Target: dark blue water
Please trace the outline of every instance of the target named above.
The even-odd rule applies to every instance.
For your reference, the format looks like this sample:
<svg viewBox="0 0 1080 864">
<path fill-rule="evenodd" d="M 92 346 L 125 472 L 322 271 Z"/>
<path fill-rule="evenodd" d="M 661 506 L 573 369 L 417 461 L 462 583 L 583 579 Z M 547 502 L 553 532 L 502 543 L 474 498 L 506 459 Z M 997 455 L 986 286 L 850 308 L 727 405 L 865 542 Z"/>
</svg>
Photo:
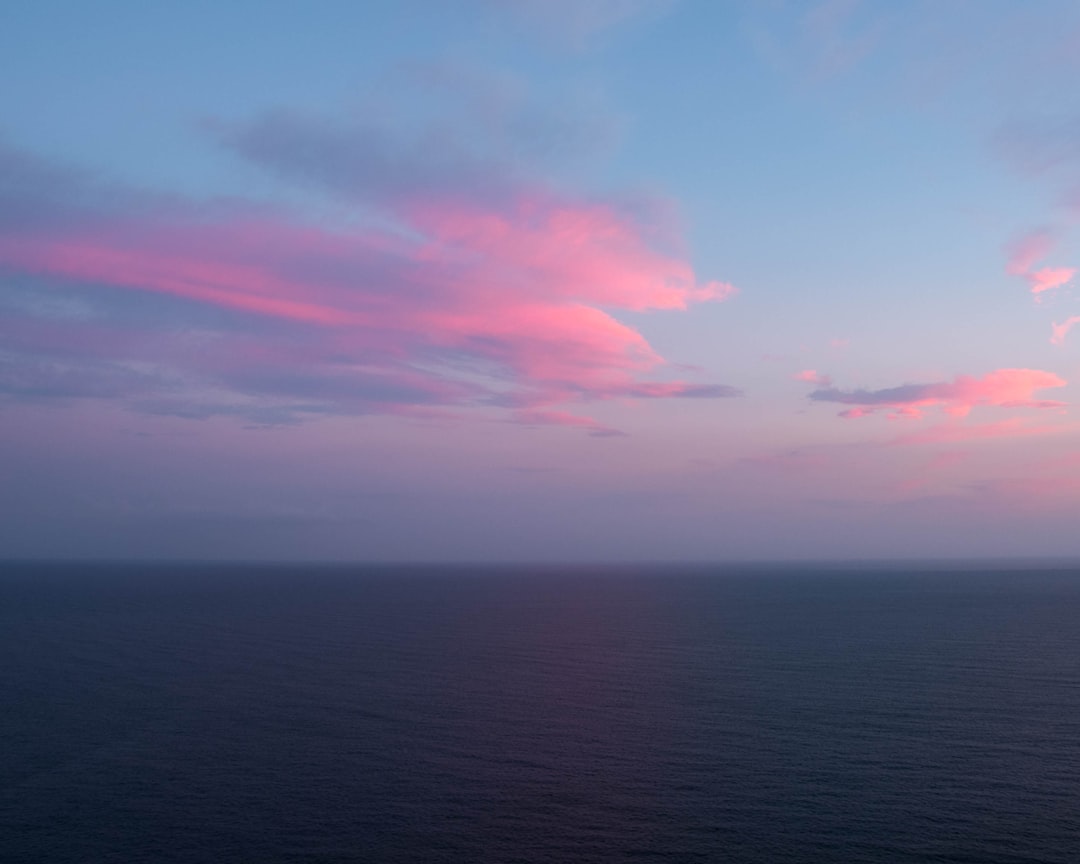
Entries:
<svg viewBox="0 0 1080 864">
<path fill-rule="evenodd" d="M 530 570 L 43 566 L 9 565 L 0 570 L 0 860 L 7 862 L 725 862 L 1075 862 L 1080 860 L 1080 571 L 881 570 L 865 569 Z"/>
</svg>

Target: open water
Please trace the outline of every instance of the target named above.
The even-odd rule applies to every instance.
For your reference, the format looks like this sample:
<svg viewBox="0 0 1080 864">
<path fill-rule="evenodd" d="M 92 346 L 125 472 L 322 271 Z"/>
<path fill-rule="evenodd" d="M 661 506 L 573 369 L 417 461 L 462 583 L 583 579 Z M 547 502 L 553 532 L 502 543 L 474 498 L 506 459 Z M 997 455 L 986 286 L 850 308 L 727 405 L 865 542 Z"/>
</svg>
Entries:
<svg viewBox="0 0 1080 864">
<path fill-rule="evenodd" d="M 561 569 L 8 565 L 0 566 L 0 860 L 7 862 L 673 862 L 992 862 L 998 864 L 1080 861 L 1080 570 L 1064 568 L 745 567 Z"/>
</svg>

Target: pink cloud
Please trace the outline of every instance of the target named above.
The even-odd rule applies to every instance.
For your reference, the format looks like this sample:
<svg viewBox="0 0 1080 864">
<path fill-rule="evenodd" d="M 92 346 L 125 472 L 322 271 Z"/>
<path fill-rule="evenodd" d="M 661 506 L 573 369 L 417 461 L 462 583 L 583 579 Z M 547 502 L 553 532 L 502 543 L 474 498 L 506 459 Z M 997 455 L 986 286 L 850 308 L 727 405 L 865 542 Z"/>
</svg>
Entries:
<svg viewBox="0 0 1080 864">
<path fill-rule="evenodd" d="M 23 273 L 57 277 L 92 289 L 104 285 L 175 298 L 324 332 L 309 362 L 338 386 L 359 373 L 378 391 L 392 378 L 394 394 L 420 393 L 422 401 L 463 399 L 515 407 L 521 421 L 579 425 L 598 434 L 609 434 L 593 420 L 551 410 L 551 406 L 616 398 L 712 397 L 737 395 L 733 388 L 648 379 L 666 364 L 640 333 L 612 316 L 611 311 L 685 310 L 694 303 L 727 299 L 735 289 L 724 283 L 699 281 L 685 260 L 653 248 L 642 225 L 609 205 L 571 201 L 536 192 L 496 206 L 456 200 L 407 203 L 394 231 L 328 231 L 282 221 L 220 220 L 210 224 L 163 217 L 139 223 L 103 218 L 92 226 L 45 226 L 0 237 L 0 263 Z M 362 355 L 361 365 L 330 358 Z M 462 386 L 462 371 L 474 384 Z M 262 363 L 249 353 L 248 364 Z"/>
<path fill-rule="evenodd" d="M 96 282 L 173 295 L 245 311 L 310 323 L 329 325 L 352 323 L 344 311 L 302 299 L 307 292 L 304 287 L 279 279 L 265 267 L 257 264 L 240 265 L 203 258 L 198 250 L 177 254 L 158 248 L 118 248 L 109 239 L 77 236 L 0 238 L 0 262 L 27 272 L 64 277 L 83 282 Z M 228 227 L 222 226 L 222 235 L 235 233 Z"/>
<path fill-rule="evenodd" d="M 840 417 L 857 418 L 885 410 L 891 418 L 920 418 L 924 409 L 936 407 L 953 416 L 965 416 L 975 407 L 983 406 L 1009 408 L 1053 408 L 1065 406 L 1064 402 L 1036 399 L 1035 394 L 1041 390 L 1065 386 L 1067 382 L 1055 374 L 1039 370 L 1023 369 L 1000 369 L 978 378 L 961 375 L 948 382 L 925 384 L 909 384 L 878 390 L 843 390 L 830 386 L 813 391 L 809 396 L 813 401 L 832 402 L 854 406 L 840 413 Z"/>
<path fill-rule="evenodd" d="M 813 384 L 820 387 L 830 387 L 832 382 L 830 377 L 819 373 L 816 370 L 810 369 L 799 371 L 793 376 L 794 380 Z"/>
<path fill-rule="evenodd" d="M 1069 332 L 1075 325 L 1080 324 L 1080 316 L 1071 316 L 1062 323 L 1052 323 L 1052 335 L 1050 340 L 1051 344 L 1059 345 L 1063 344 L 1066 337 Z"/>
<path fill-rule="evenodd" d="M 1008 259 L 1006 265 L 1006 271 L 1011 275 L 1023 276 L 1029 272 L 1036 264 L 1047 256 L 1054 247 L 1054 234 L 1045 228 L 1028 233 L 1019 238 L 1011 244 L 1008 250 Z"/>
<path fill-rule="evenodd" d="M 528 426 L 539 426 L 552 425 L 585 429 L 592 437 L 620 437 L 625 433 L 600 423 L 591 418 L 560 411 L 536 410 L 518 411 L 515 416 L 515 421 Z"/>
<path fill-rule="evenodd" d="M 1043 267 L 1036 269 L 1036 265 L 1052 251 L 1055 241 L 1053 233 L 1045 228 L 1025 235 L 1017 240 L 1009 249 L 1006 271 L 1011 275 L 1022 277 L 1028 282 L 1031 293 L 1037 297 L 1043 293 L 1066 285 L 1076 276 L 1077 268 L 1063 267 Z"/>
<path fill-rule="evenodd" d="M 1069 283 L 1077 272 L 1076 268 L 1057 267 L 1057 268 L 1045 267 L 1026 274 L 1032 294 L 1037 295 L 1050 290 L 1061 287 Z"/>
</svg>

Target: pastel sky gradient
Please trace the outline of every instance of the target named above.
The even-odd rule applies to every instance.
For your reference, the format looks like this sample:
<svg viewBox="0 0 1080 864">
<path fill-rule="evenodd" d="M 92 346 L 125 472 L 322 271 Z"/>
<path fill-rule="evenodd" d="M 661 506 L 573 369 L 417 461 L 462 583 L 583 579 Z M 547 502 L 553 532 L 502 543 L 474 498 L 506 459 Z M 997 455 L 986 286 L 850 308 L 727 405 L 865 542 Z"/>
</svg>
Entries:
<svg viewBox="0 0 1080 864">
<path fill-rule="evenodd" d="M 436 561 L 831 559 L 1080 555 L 1080 8 L 1074 0 L 745 0 L 334 0 L 161 4 L 43 0 L 4 13 L 0 52 L 0 558 L 47 557 Z"/>
</svg>

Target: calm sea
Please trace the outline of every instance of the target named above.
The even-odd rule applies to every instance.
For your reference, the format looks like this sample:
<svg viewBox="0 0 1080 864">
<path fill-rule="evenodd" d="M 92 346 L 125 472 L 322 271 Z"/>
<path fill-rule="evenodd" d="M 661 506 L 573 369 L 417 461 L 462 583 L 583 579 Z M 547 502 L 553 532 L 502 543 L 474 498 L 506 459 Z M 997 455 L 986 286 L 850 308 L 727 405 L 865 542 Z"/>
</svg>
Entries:
<svg viewBox="0 0 1080 864">
<path fill-rule="evenodd" d="M 1080 569 L 806 567 L 562 569 L 7 565 L 0 568 L 0 860 L 7 862 L 827 862 L 1080 862 Z"/>
</svg>

